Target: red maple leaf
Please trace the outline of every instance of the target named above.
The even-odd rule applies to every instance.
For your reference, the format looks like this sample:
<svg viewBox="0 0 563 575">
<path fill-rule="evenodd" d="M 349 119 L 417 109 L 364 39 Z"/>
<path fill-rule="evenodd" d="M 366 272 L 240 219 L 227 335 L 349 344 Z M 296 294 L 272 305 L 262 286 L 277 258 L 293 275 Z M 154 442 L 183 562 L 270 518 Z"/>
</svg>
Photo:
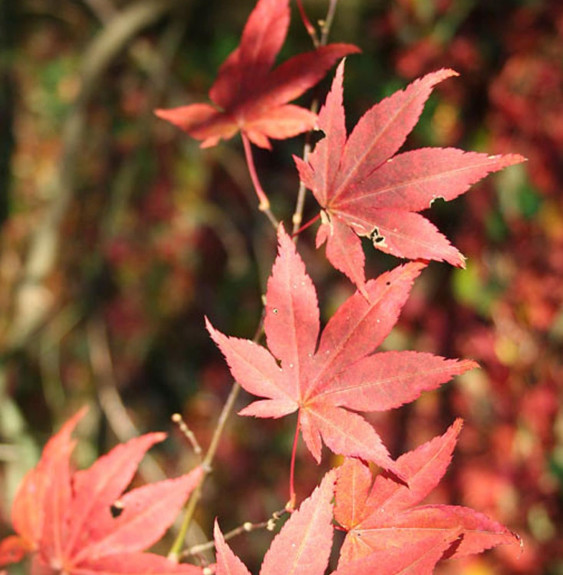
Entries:
<svg viewBox="0 0 563 575">
<path fill-rule="evenodd" d="M 334 491 L 335 471 L 327 473 L 312 495 L 303 502 L 298 510 L 294 512 L 272 543 L 265 556 L 259 575 L 323 575 L 328 563 L 333 537 L 332 514 L 332 500 Z M 216 575 L 250 575 L 248 569 L 232 551 L 225 541 L 216 522 L 214 534 L 217 553 L 217 568 Z"/>
<path fill-rule="evenodd" d="M 502 543 L 512 543 L 518 540 L 516 536 L 498 523 L 470 508 L 450 505 L 428 505 L 416 506 L 441 480 L 449 464 L 462 424 L 462 420 L 457 420 L 442 437 L 438 437 L 403 455 L 396 462 L 396 467 L 408 483 L 408 487 L 398 483 L 384 473 L 378 475 L 374 482 L 368 465 L 355 459 L 347 459 L 339 471 L 335 496 L 335 518 L 348 533 L 341 549 L 338 575 L 351 575 L 362 571 L 343 567 L 347 564 L 379 566 L 381 559 L 390 551 L 400 548 L 404 559 L 409 558 L 409 563 L 425 560 L 430 570 L 420 571 L 431 573 L 432 566 L 441 556 L 456 557 L 477 553 Z"/>
<path fill-rule="evenodd" d="M 218 76 L 209 93 L 212 104 L 194 104 L 167 110 L 156 110 L 157 115 L 179 127 L 193 137 L 202 141 L 202 148 L 216 145 L 220 139 L 229 139 L 240 130 L 254 144 L 263 148 L 270 148 L 269 138 L 285 139 L 310 130 L 316 125 L 317 116 L 313 112 L 287 103 L 296 99 L 318 82 L 337 60 L 348 54 L 359 51 L 358 47 L 348 44 L 332 44 L 292 58 L 275 69 L 271 69 L 286 37 L 290 18 L 289 0 L 259 0 L 245 26 L 239 47 L 230 55 L 220 68 Z"/>
<path fill-rule="evenodd" d="M 362 290 L 365 282 L 363 253 L 359 236 L 369 236 L 376 248 L 393 255 L 410 259 L 443 260 L 457 266 L 464 266 L 464 258 L 434 226 L 418 212 L 428 208 L 436 198 L 450 200 L 465 192 L 473 184 L 488 174 L 524 160 L 520 155 L 492 156 L 450 148 L 424 148 L 395 155 L 416 123 L 433 87 L 444 79 L 457 74 L 453 70 L 443 69 L 421 78 L 372 107 L 359 121 L 348 137 L 346 131 L 343 98 L 343 62 L 338 68 L 331 90 L 319 114 L 318 125 L 326 137 L 319 142 L 306 162 L 295 157 L 301 180 L 312 191 L 322 208 L 322 223 L 317 234 L 317 247 L 327 242 L 326 254 L 333 266 L 344 273 Z"/>
<path fill-rule="evenodd" d="M 180 573 L 201 575 L 202 570 L 196 566 L 176 564 L 160 556 L 142 551 L 160 539 L 176 517 L 185 501 L 201 477 L 201 469 L 197 468 L 190 473 L 175 479 L 162 481 L 135 489 L 122 496 L 124 490 L 130 482 L 142 457 L 151 446 L 165 438 L 164 433 L 152 433 L 144 435 L 117 446 L 106 455 L 100 458 L 87 470 L 73 471 L 70 465 L 70 457 L 75 443 L 70 434 L 86 411 L 82 410 L 67 422 L 47 444 L 38 465 L 26 475 L 15 499 L 12 511 L 13 526 L 18 535 L 9 537 L 0 543 L 0 566 L 20 560 L 26 553 L 33 553 L 32 574 L 37 575 L 89 575 L 152 574 L 164 575 Z"/>
<path fill-rule="evenodd" d="M 374 428 L 355 412 L 369 412 L 387 410 L 415 400 L 422 391 L 436 388 L 454 376 L 476 366 L 475 362 L 451 360 L 425 353 L 395 352 L 372 353 L 391 331 L 408 296 L 413 282 L 423 268 L 423 264 L 412 262 L 383 274 L 365 285 L 367 299 L 357 291 L 338 310 L 328 323 L 319 339 L 319 312 L 315 288 L 292 241 L 280 225 L 279 234 L 279 251 L 267 288 L 266 301 L 265 332 L 269 350 L 248 340 L 227 337 L 216 330 L 208 323 L 210 334 L 225 356 L 234 377 L 247 392 L 267 399 L 254 402 L 239 413 L 243 415 L 277 418 L 299 410 L 298 425 L 307 446 L 317 461 L 321 459 L 321 439 L 335 453 L 373 461 L 389 470 L 397 470 Z"/>
</svg>

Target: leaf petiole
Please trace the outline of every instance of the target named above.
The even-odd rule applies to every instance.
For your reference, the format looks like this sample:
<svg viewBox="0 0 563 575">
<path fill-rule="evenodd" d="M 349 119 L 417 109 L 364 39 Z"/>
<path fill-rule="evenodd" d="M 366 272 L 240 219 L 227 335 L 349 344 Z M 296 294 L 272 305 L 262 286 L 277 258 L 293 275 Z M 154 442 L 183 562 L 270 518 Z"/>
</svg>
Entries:
<svg viewBox="0 0 563 575">
<path fill-rule="evenodd" d="M 299 411 L 296 427 L 293 444 L 290 468 L 290 496 L 289 500 L 286 504 L 285 510 L 291 512 L 295 509 L 296 499 L 296 495 L 294 483 L 295 470 L 296 454 L 298 442 L 299 435 L 300 421 L 300 413 Z"/>
<path fill-rule="evenodd" d="M 245 153 L 245 156 L 251 179 L 255 190 L 259 200 L 259 210 L 265 213 L 275 229 L 277 229 L 279 223 L 273 213 L 271 212 L 269 199 L 263 189 L 259 180 L 254 162 L 251 145 L 249 140 L 243 131 L 241 134 Z"/>
</svg>

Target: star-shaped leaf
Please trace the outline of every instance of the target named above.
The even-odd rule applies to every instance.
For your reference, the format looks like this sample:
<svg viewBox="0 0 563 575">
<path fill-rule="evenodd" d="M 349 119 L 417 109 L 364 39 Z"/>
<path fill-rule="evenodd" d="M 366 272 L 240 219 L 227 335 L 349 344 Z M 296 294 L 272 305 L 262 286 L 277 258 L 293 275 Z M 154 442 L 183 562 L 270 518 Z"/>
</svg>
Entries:
<svg viewBox="0 0 563 575">
<path fill-rule="evenodd" d="M 396 462 L 396 467 L 406 480 L 408 487 L 398 483 L 384 473 L 378 475 L 373 483 L 370 470 L 364 463 L 355 459 L 347 459 L 339 471 L 335 496 L 335 519 L 348 532 L 341 550 L 339 568 L 362 559 L 358 565 L 380 560 L 388 552 L 400 548 L 405 557 L 410 556 L 410 561 L 424 557 L 428 560 L 437 560 L 443 554 L 457 557 L 480 552 L 499 544 L 516 542 L 517 538 L 503 526 L 475 510 L 460 506 L 444 505 L 417 505 L 439 483 L 449 464 L 462 424 L 461 420 L 457 420 L 442 437 L 438 437 L 403 455 Z M 427 555 L 433 549 L 441 550 L 438 556 L 431 553 Z M 341 574 L 357 571 L 343 569 Z"/>
<path fill-rule="evenodd" d="M 346 132 L 343 102 L 343 84 L 344 68 L 342 63 L 338 68 L 331 90 L 319 115 L 318 125 L 325 135 L 305 161 L 295 157 L 301 180 L 313 193 L 322 208 L 322 224 L 317 235 L 317 247 L 327 242 L 327 257 L 336 268 L 345 274 L 362 290 L 365 282 L 364 256 L 358 236 L 369 237 L 376 248 L 393 255 L 410 259 L 443 260 L 457 266 L 464 266 L 464 258 L 434 226 L 418 212 L 430 207 L 435 199 L 451 200 L 468 190 L 470 186 L 490 173 L 525 160 L 519 155 L 493 156 L 450 148 L 425 148 L 396 154 L 415 125 L 434 86 L 445 79 L 458 74 L 451 70 L 442 69 L 415 81 L 404 90 L 397 92 L 374 106 L 363 115 L 348 137 Z"/>
<path fill-rule="evenodd" d="M 371 460 L 389 470 L 396 471 L 394 464 L 375 429 L 357 413 L 387 410 L 414 400 L 425 390 L 434 389 L 452 377 L 474 367 L 474 362 L 451 360 L 425 353 L 405 352 L 372 353 L 391 331 L 408 296 L 413 282 L 425 265 L 409 262 L 365 284 L 366 297 L 357 292 L 344 303 L 330 320 L 319 338 L 320 324 L 316 291 L 290 238 L 280 225 L 279 234 L 279 252 L 267 287 L 265 326 L 268 349 L 248 340 L 227 337 L 208 324 L 210 334 L 225 356 L 234 378 L 250 393 L 265 398 L 253 403 L 241 411 L 242 415 L 277 418 L 298 411 L 298 425 L 308 448 L 318 462 L 321 458 L 321 440 L 335 453 Z"/>
<path fill-rule="evenodd" d="M 245 26 L 239 47 L 230 55 L 220 68 L 218 76 L 209 93 L 212 104 L 194 104 L 167 110 L 157 110 L 157 115 L 179 127 L 196 139 L 202 140 L 202 148 L 216 145 L 220 139 L 229 139 L 240 130 L 256 145 L 263 148 L 270 148 L 269 138 L 285 139 L 310 130 L 315 127 L 317 117 L 313 112 L 289 103 L 297 98 L 319 81 L 337 60 L 348 54 L 360 51 L 357 47 L 347 44 L 332 44 L 294 57 L 272 70 L 273 65 L 286 37 L 290 18 L 289 0 L 259 0 Z"/>
</svg>

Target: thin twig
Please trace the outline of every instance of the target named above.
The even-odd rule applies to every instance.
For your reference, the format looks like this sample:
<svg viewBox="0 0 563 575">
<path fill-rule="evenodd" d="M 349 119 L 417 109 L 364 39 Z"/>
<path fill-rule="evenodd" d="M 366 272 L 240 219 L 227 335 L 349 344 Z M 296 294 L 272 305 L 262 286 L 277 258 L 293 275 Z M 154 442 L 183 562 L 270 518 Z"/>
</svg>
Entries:
<svg viewBox="0 0 563 575">
<path fill-rule="evenodd" d="M 338 2 L 338 0 L 330 0 L 329 8 L 327 14 L 327 16 L 322 24 L 321 31 L 321 36 L 320 45 L 323 46 L 327 44 L 330 32 L 334 19 Z"/>
<path fill-rule="evenodd" d="M 302 222 L 306 195 L 306 186 L 300 181 L 297 197 L 295 210 L 292 219 L 293 229 L 292 234 L 296 243 Z M 330 0 L 326 18 L 322 23 L 321 30 L 321 37 L 319 42 L 315 44 L 316 35 L 312 36 L 315 47 L 326 46 L 330 32 L 334 19 L 338 0 Z M 306 162 L 311 150 L 311 133 L 309 132 L 306 137 L 302 158 Z M 311 111 L 316 114 L 319 108 L 319 102 L 316 97 L 310 107 Z M 300 11 L 302 8 L 299 1 Z"/>
<path fill-rule="evenodd" d="M 176 413 L 171 416 L 171 420 L 176 424 L 181 432 L 188 441 L 192 447 L 196 456 L 200 457 L 203 451 L 195 435 L 188 426 L 182 417 L 180 413 Z"/>
<path fill-rule="evenodd" d="M 273 513 L 270 518 L 266 521 L 256 523 L 246 522 L 238 527 L 231 530 L 224 534 L 225 542 L 243 533 L 249 533 L 261 529 L 265 529 L 269 531 L 273 531 L 278 521 L 288 512 L 286 508 Z M 216 543 L 213 541 L 209 541 L 199 545 L 193 546 L 182 553 L 182 559 L 199 554 L 214 548 Z"/>
<path fill-rule="evenodd" d="M 182 554 L 181 550 L 184 542 L 187 531 L 191 523 L 198 503 L 202 495 L 203 487 L 205 480 L 212 470 L 212 463 L 215 457 L 217 449 L 228 419 L 232 412 L 237 398 L 241 389 L 240 385 L 235 381 L 219 416 L 218 421 L 209 446 L 201 465 L 203 472 L 201 479 L 190 496 L 186 508 L 183 520 L 178 534 L 169 552 L 168 557 L 171 560 L 177 562 Z M 265 315 L 263 308 L 260 321 L 253 339 L 254 342 L 258 342 L 262 335 Z"/>
</svg>

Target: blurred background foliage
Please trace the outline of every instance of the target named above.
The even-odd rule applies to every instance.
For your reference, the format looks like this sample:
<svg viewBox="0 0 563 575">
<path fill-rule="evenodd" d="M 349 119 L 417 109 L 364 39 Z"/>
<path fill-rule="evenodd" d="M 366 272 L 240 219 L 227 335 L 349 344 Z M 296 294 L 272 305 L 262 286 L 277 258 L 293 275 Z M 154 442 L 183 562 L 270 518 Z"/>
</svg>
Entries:
<svg viewBox="0 0 563 575">
<path fill-rule="evenodd" d="M 169 422 L 170 414 L 180 411 L 204 448 L 207 444 L 231 383 L 224 363 L 203 329 L 204 314 L 226 333 L 251 338 L 262 312 L 260 299 L 275 252 L 275 236 L 267 220 L 259 215 L 238 139 L 202 152 L 196 143 L 154 117 L 152 109 L 204 101 L 220 63 L 236 45 L 254 0 L 0 0 L 0 536 L 9 532 L 9 507 L 15 488 L 52 431 L 82 404 L 92 405 L 76 457 L 84 465 L 117 442 L 148 430 L 167 429 L 174 437 L 140 469 L 145 480 L 186 471 L 195 459 L 180 433 Z M 488 179 L 451 204 L 435 203 L 428 214 L 468 258 L 467 270 L 432 263 L 416 286 L 397 328 L 384 345 L 475 359 L 483 366 L 403 409 L 372 418 L 395 456 L 439 433 L 458 415 L 466 420 L 451 471 L 433 498 L 474 507 L 501 521 L 522 536 L 523 552 L 507 548 L 464 561 L 446 562 L 438 571 L 445 575 L 563 574 L 563 517 L 563 3 L 554 0 L 340 0 L 331 40 L 357 43 L 364 53 L 347 59 L 345 97 L 350 124 L 379 99 L 425 73 L 447 65 L 462 75 L 439 85 L 407 146 L 453 146 L 495 153 L 514 152 L 528 156 L 529 162 Z M 256 421 L 233 417 L 224 437 L 198 519 L 206 535 L 216 515 L 224 529 L 265 518 L 285 504 L 292 430 L 286 421 Z M 290 154 L 302 153 L 302 139 L 276 143 L 272 153 L 256 152 L 258 169 L 277 216 L 290 223 L 298 182 Z M 299 244 L 317 287 L 325 320 L 351 291 L 350 285 L 328 267 L 314 250 L 310 229 Z M 234 546 L 254 568 L 271 535 L 259 532 L 236 540 Z M 299 495 L 306 496 L 321 475 L 311 458 L 303 452 L 298 462 Z M 310 48 L 310 41 L 295 11 L 283 57 Z M 398 262 L 367 249 L 370 276 Z M 324 17 L 327 0 L 303 0 L 311 20 Z M 315 202 L 307 201 L 306 217 L 315 214 Z M 324 98 L 327 81 L 315 93 Z"/>
</svg>

